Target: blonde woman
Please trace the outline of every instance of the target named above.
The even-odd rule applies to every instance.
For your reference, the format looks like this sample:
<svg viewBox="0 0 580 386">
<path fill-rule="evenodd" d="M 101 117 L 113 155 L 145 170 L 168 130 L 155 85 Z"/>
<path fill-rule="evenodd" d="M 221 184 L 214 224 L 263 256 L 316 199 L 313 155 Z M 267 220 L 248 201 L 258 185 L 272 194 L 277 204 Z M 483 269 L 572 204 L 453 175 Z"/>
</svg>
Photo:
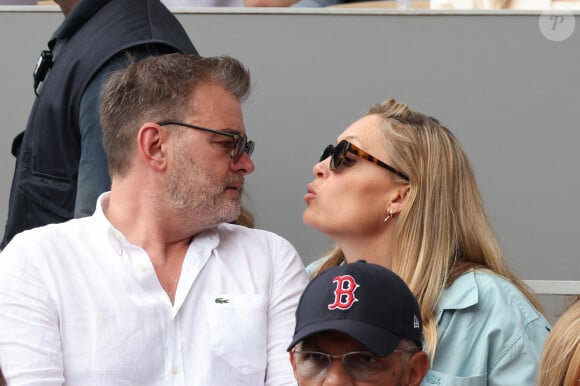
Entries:
<svg viewBox="0 0 580 386">
<path fill-rule="evenodd" d="M 371 108 L 368 113 L 349 127 L 338 137 L 336 145 L 329 145 L 313 169 L 315 179 L 309 184 L 304 198 L 307 205 L 303 215 L 304 222 L 335 240 L 338 245 L 328 258 L 315 262 L 311 270 L 319 272 L 337 265 L 362 259 L 390 268 L 405 280 L 419 301 L 424 323 L 425 347 L 431 358 L 431 368 L 422 385 L 533 385 L 536 378 L 537 368 L 543 344 L 550 327 L 543 315 L 537 299 L 507 267 L 498 241 L 486 214 L 470 163 L 455 137 L 435 119 L 411 110 L 405 105 L 391 99 Z"/>
<path fill-rule="evenodd" d="M 541 358 L 537 386 L 576 386 L 580 385 L 580 300 L 578 300 L 562 314 L 547 337 Z"/>
</svg>

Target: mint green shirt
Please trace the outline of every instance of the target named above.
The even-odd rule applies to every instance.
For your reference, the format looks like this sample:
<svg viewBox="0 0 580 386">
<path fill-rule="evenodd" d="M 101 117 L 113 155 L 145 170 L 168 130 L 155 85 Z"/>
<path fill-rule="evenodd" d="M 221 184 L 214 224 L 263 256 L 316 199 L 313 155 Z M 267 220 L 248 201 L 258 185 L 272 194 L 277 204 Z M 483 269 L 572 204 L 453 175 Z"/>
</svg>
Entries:
<svg viewBox="0 0 580 386">
<path fill-rule="evenodd" d="M 436 317 L 437 323 L 438 343 L 432 367 L 422 382 L 422 386 L 440 385 L 445 386 L 533 386 L 544 342 L 551 327 L 541 313 L 532 306 L 524 295 L 509 281 L 487 271 L 476 271 L 461 275 L 450 287 L 444 290 L 438 304 Z"/>
</svg>

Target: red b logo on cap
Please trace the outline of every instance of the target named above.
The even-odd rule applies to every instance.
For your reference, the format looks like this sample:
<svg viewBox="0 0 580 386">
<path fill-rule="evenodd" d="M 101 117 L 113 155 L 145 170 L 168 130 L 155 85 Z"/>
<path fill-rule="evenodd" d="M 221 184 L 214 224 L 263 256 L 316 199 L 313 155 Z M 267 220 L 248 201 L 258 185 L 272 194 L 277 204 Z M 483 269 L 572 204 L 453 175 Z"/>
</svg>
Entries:
<svg viewBox="0 0 580 386">
<path fill-rule="evenodd" d="M 355 297 L 354 292 L 359 286 L 351 275 L 343 275 L 341 276 L 337 276 L 333 279 L 333 283 L 336 283 L 336 288 L 334 292 L 335 298 L 333 303 L 328 305 L 329 310 L 337 309 L 346 310 L 350 308 L 358 299 Z"/>
</svg>

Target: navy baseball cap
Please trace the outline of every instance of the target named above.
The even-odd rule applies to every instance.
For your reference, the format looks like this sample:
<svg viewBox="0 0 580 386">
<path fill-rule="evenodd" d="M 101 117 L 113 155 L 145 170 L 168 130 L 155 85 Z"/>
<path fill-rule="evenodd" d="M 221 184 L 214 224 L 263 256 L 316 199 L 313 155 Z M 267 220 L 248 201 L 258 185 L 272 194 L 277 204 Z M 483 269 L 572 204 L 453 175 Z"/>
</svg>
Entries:
<svg viewBox="0 0 580 386">
<path fill-rule="evenodd" d="M 324 271 L 315 277 L 306 287 L 300 298 L 296 313 L 296 325 L 292 342 L 287 350 L 289 351 L 298 343 L 309 336 L 323 331 L 336 331 L 346 334 L 363 345 L 372 353 L 381 357 L 388 356 L 399 344 L 402 338 L 410 340 L 422 347 L 423 340 L 421 315 L 418 303 L 413 294 L 402 279 L 390 270 L 378 265 L 362 261 L 346 264 Z"/>
</svg>

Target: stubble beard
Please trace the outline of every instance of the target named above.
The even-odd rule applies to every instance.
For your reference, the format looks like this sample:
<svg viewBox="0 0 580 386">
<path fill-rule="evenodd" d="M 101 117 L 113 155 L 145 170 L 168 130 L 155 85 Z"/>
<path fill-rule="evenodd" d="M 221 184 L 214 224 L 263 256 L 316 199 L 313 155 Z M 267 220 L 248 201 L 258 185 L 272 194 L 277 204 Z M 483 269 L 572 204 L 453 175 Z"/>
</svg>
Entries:
<svg viewBox="0 0 580 386">
<path fill-rule="evenodd" d="M 183 162 L 176 162 L 176 167 L 168 175 L 166 186 L 166 193 L 169 200 L 182 215 L 192 218 L 204 228 L 209 228 L 224 222 L 232 222 L 239 217 L 241 210 L 240 200 L 229 197 L 225 194 L 226 187 L 234 181 L 238 182 L 241 177 L 227 179 L 222 182 L 213 174 L 200 168 L 194 164 L 189 164 L 186 169 Z"/>
</svg>

